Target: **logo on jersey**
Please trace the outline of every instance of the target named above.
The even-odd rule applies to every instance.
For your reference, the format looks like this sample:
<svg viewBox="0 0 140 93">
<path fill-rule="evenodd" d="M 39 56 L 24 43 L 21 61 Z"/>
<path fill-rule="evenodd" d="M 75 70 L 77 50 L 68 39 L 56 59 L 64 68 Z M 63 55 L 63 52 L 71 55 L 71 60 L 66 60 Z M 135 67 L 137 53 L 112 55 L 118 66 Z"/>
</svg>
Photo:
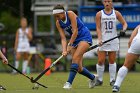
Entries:
<svg viewBox="0 0 140 93">
<path fill-rule="evenodd" d="M 71 25 L 66 27 L 63 29 L 66 31 L 71 31 L 72 33 L 72 29 Z"/>
</svg>

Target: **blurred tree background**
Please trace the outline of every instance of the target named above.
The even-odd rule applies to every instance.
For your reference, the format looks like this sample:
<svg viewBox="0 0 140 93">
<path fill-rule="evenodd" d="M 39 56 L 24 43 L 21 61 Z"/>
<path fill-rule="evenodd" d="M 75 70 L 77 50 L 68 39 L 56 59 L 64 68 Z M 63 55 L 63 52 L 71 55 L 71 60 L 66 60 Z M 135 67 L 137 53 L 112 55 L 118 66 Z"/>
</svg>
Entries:
<svg viewBox="0 0 140 93">
<path fill-rule="evenodd" d="M 31 24 L 32 26 L 33 20 L 31 18 L 34 18 L 32 17 L 33 15 L 33 14 L 31 10 L 30 11 L 31 4 L 31 0 L 0 0 L 0 23 L 4 24 L 5 28 L 4 30 L 0 32 L 0 35 L 5 35 L 3 34 L 7 35 L 6 34 L 12 35 L 15 34 L 15 33 L 17 29 L 20 25 L 19 24 L 20 17 L 22 16 L 21 13 L 22 12 L 23 12 L 23 16 L 25 16 L 28 20 L 30 25 Z M 24 11 L 21 11 L 22 10 Z"/>
</svg>

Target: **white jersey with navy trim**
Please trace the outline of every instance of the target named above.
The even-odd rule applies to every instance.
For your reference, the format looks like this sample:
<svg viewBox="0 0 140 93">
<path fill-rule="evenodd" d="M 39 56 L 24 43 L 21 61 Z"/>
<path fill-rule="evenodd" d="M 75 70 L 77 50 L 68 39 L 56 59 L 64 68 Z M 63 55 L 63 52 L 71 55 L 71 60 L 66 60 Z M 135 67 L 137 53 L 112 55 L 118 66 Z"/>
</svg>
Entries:
<svg viewBox="0 0 140 93">
<path fill-rule="evenodd" d="M 133 38 L 130 48 L 128 49 L 128 53 L 137 54 L 139 54 L 140 56 L 140 27 L 139 27 L 137 35 Z"/>
<path fill-rule="evenodd" d="M 24 33 L 21 28 L 18 30 L 18 41 L 17 52 L 28 52 L 30 47 L 29 40 L 26 34 L 24 34 L 29 32 L 28 28 L 27 27 Z"/>
<path fill-rule="evenodd" d="M 104 10 L 101 10 L 101 29 L 102 37 L 102 41 L 105 41 L 117 36 L 116 25 L 117 20 L 115 12 L 114 8 L 110 14 L 106 14 Z M 105 44 L 100 47 L 99 48 L 100 51 L 118 51 L 119 49 L 119 42 L 118 38 L 115 39 Z"/>
<path fill-rule="evenodd" d="M 101 10 L 101 26 L 102 36 L 102 40 L 105 41 L 116 36 L 117 36 L 116 25 L 116 21 L 117 21 L 116 17 L 115 10 L 112 10 L 111 14 L 106 14 L 104 10 Z M 116 39 L 111 42 L 116 41 L 115 43 L 118 42 L 118 39 Z"/>
</svg>

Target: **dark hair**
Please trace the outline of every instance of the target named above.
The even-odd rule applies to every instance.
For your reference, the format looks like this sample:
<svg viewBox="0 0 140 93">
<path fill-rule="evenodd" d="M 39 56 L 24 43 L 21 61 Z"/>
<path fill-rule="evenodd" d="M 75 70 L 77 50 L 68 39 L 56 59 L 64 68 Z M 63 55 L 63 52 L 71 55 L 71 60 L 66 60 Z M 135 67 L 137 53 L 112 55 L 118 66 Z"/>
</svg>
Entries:
<svg viewBox="0 0 140 93">
<path fill-rule="evenodd" d="M 63 6 L 59 4 L 60 5 L 56 5 L 53 9 L 53 10 L 57 9 L 61 9 L 65 10 Z"/>
</svg>

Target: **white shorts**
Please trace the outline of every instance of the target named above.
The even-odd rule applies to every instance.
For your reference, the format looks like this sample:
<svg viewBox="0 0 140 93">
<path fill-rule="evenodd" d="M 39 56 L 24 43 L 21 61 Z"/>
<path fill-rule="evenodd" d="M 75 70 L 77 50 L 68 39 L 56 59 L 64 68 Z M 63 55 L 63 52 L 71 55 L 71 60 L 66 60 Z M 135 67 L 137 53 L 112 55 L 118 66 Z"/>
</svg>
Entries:
<svg viewBox="0 0 140 93">
<path fill-rule="evenodd" d="M 128 53 L 136 54 L 140 54 L 140 39 L 134 39 L 131 44 L 130 48 L 128 49 Z"/>
<path fill-rule="evenodd" d="M 27 45 L 20 45 L 17 47 L 17 51 L 15 52 L 29 52 L 30 48 L 29 44 L 25 44 Z"/>
<path fill-rule="evenodd" d="M 119 43 L 108 43 L 106 44 L 101 45 L 103 46 L 98 47 L 98 50 L 101 51 L 118 51 L 119 49 Z"/>
</svg>

